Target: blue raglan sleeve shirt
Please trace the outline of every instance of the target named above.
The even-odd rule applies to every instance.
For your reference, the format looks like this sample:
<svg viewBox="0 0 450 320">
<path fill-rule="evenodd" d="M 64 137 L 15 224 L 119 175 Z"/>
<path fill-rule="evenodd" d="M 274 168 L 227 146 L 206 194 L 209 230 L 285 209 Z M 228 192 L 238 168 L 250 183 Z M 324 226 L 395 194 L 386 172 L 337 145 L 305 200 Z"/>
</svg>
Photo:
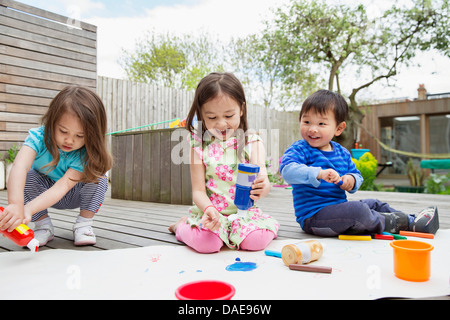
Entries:
<svg viewBox="0 0 450 320">
<path fill-rule="evenodd" d="M 293 191 L 294 207 L 297 220 L 303 228 L 306 219 L 312 216 L 325 206 L 345 202 L 347 201 L 345 191 L 341 189 L 338 185 L 321 180 L 316 180 L 320 170 L 333 169 L 337 171 L 341 177 L 342 175 L 349 174 L 355 178 L 355 186 L 349 193 L 355 193 L 362 184 L 363 179 L 352 160 L 349 151 L 341 146 L 337 143 L 331 141 L 333 151 L 324 151 L 311 147 L 305 140 L 299 140 L 291 145 L 284 153 L 280 167 L 280 171 L 285 181 L 293 186 Z"/>
<path fill-rule="evenodd" d="M 46 147 L 44 137 L 44 126 L 40 126 L 42 127 L 30 129 L 29 134 L 25 140 L 24 145 L 25 145 L 33 149 L 36 153 L 36 157 L 32 165 L 32 168 L 56 181 L 58 180 L 71 168 L 83 173 L 84 167 L 82 159 L 84 159 L 86 152 L 84 147 L 78 150 L 66 152 L 59 150 L 60 155 L 60 159 L 55 168 L 52 170 L 45 166 L 52 161 L 53 157 Z"/>
</svg>

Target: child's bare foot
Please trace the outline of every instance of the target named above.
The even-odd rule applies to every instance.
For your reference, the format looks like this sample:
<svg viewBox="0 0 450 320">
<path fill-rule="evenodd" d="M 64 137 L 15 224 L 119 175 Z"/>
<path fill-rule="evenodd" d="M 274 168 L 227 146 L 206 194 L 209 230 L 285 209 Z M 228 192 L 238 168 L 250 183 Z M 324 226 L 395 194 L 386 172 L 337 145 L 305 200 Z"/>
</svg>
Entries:
<svg viewBox="0 0 450 320">
<path fill-rule="evenodd" d="M 179 224 L 183 222 L 184 223 L 187 219 L 187 217 L 183 217 L 175 223 L 169 226 L 168 230 L 172 233 L 175 234 L 176 232 L 176 230 Z"/>
</svg>

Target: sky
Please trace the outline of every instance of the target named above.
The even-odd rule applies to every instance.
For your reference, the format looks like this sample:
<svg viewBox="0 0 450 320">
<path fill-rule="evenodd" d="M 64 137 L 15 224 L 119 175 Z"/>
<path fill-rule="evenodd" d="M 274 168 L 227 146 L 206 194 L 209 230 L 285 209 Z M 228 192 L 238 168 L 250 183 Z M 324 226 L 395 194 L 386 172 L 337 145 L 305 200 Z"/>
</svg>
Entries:
<svg viewBox="0 0 450 320">
<path fill-rule="evenodd" d="M 272 16 L 272 9 L 289 2 L 289 0 L 19 0 L 19 1 L 39 8 L 93 24 L 97 26 L 97 75 L 115 78 L 126 78 L 126 74 L 118 62 L 123 50 L 132 51 L 136 44 L 136 40 L 144 37 L 147 31 L 166 32 L 173 34 L 190 34 L 205 30 L 221 39 L 228 39 L 233 36 L 245 36 L 262 30 L 262 21 Z M 379 83 L 362 92 L 361 96 L 373 100 L 383 100 L 395 98 L 416 98 L 419 84 L 425 84 L 428 93 L 439 93 L 450 92 L 450 59 L 433 52 L 428 52 L 420 55 L 413 61 L 421 66 L 401 67 L 393 88 L 387 88 Z M 379 14 L 391 5 L 392 0 L 360 0 L 366 5 L 368 14 Z M 358 79 L 341 79 L 341 83 L 347 85 L 350 89 L 359 85 Z M 329 0 L 354 4 L 355 0 Z"/>
</svg>

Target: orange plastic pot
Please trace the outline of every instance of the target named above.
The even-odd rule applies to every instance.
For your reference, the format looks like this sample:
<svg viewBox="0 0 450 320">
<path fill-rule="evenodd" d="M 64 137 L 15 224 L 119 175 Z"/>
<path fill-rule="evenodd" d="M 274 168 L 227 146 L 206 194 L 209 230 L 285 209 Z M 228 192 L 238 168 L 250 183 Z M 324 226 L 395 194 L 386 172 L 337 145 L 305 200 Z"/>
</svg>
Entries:
<svg viewBox="0 0 450 320">
<path fill-rule="evenodd" d="M 434 248 L 431 244 L 419 241 L 409 240 L 398 240 L 390 242 L 390 244 L 393 249 L 394 273 L 397 277 L 403 280 L 419 282 L 427 281 L 430 277 L 431 257 L 430 258 L 431 252 Z"/>
</svg>

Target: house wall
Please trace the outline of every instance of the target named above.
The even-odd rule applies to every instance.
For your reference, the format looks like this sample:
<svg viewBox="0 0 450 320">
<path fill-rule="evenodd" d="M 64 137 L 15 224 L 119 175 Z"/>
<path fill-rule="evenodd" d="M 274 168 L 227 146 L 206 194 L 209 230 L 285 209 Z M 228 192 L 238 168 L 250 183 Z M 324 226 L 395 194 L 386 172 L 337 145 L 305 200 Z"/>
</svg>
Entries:
<svg viewBox="0 0 450 320">
<path fill-rule="evenodd" d="M 417 138 L 409 143 L 415 144 L 418 153 L 422 154 L 437 153 L 448 153 L 449 151 L 436 145 L 435 139 L 430 139 L 430 117 L 440 115 L 444 116 L 448 115 L 450 118 L 450 98 L 440 98 L 435 99 L 407 101 L 374 105 L 364 106 L 360 107 L 365 115 L 361 125 L 366 129 L 361 129 L 360 138 L 360 142 L 364 148 L 370 149 L 375 158 L 380 162 L 386 161 L 382 157 L 381 147 L 377 141 L 370 135 L 372 135 L 378 138 L 382 137 L 381 129 L 387 123 L 392 122 L 395 117 L 418 117 L 418 131 Z M 436 128 L 431 128 L 432 131 Z M 443 136 L 448 139 L 446 141 L 450 138 Z M 444 130 L 444 136 L 446 131 Z"/>
</svg>

